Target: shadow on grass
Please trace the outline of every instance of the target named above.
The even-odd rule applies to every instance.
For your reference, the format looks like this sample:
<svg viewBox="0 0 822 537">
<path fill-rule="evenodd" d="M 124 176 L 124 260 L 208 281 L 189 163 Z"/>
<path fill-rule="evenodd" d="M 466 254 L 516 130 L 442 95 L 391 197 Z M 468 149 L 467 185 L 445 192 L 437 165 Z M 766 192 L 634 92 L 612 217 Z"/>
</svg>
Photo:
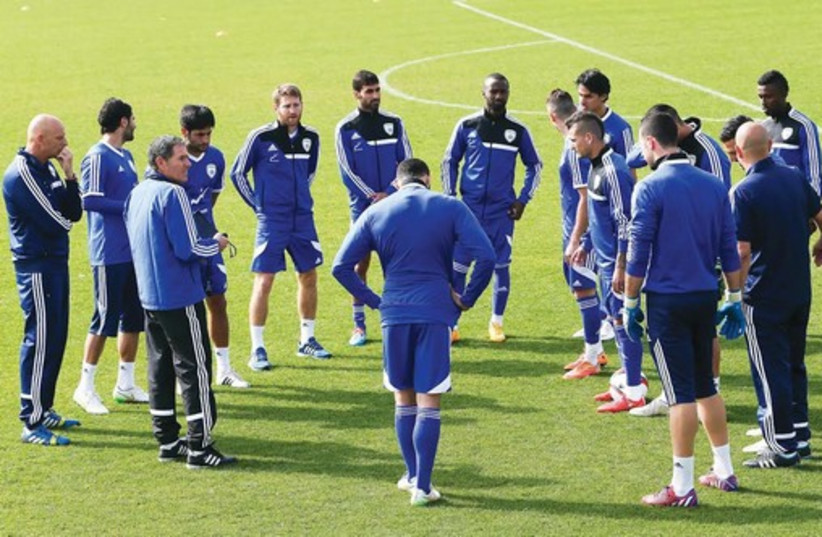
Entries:
<svg viewBox="0 0 822 537">
<path fill-rule="evenodd" d="M 596 517 L 604 519 L 648 521 L 683 521 L 687 517 L 702 524 L 733 525 L 763 523 L 791 523 L 818 520 L 822 517 L 822 511 L 806 505 L 775 506 L 771 509 L 759 507 L 746 507 L 742 505 L 731 505 L 715 506 L 710 504 L 710 492 L 702 493 L 703 501 L 697 509 L 657 509 L 641 505 L 638 498 L 625 503 L 580 502 L 564 501 L 548 498 L 534 498 L 512 499 L 446 492 L 443 493 L 449 501 L 447 506 L 457 508 L 482 509 L 490 511 L 511 512 L 533 511 L 547 514 L 576 515 L 586 519 Z M 745 490 L 735 494 L 741 504 L 749 491 Z M 810 502 L 819 501 L 812 498 L 801 498 Z"/>
<path fill-rule="evenodd" d="M 264 420 L 319 423 L 326 427 L 345 430 L 352 429 L 379 429 L 392 426 L 393 420 L 393 402 L 391 394 L 383 390 L 354 391 L 303 387 L 283 387 L 276 390 L 268 390 L 257 393 L 258 397 L 271 399 L 275 402 L 255 405 L 229 403 L 219 406 L 220 416 L 227 419 Z M 449 414 L 449 410 L 456 410 L 480 408 L 484 411 L 517 414 L 540 412 L 539 408 L 499 404 L 498 399 L 462 393 L 443 397 L 443 408 L 448 424 L 462 425 L 476 422 L 473 418 Z M 290 401 L 303 406 L 289 406 Z"/>
</svg>

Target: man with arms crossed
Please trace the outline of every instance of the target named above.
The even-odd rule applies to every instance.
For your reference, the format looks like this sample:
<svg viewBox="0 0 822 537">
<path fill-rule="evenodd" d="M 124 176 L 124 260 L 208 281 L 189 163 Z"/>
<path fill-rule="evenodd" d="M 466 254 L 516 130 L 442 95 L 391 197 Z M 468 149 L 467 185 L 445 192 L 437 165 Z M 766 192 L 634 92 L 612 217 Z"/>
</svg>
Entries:
<svg viewBox="0 0 822 537">
<path fill-rule="evenodd" d="M 395 426 L 399 445 L 407 470 L 397 484 L 399 489 L 411 491 L 411 504 L 421 506 L 440 500 L 440 493 L 431 485 L 431 475 L 440 435 L 440 395 L 450 390 L 450 328 L 456 320 L 458 313 L 472 307 L 491 278 L 495 257 L 491 244 L 476 219 L 464 204 L 453 199 L 430 191 L 430 173 L 426 164 L 418 159 L 409 159 L 400 164 L 397 171 L 398 192 L 364 212 L 347 235 L 334 261 L 333 274 L 349 292 L 370 307 L 380 309 L 383 330 L 384 386 L 395 394 Z M 383 296 L 376 295 L 356 274 L 355 265 L 372 249 L 379 255 L 385 278 Z M 454 247 L 459 240 L 475 265 L 470 282 L 462 296 L 450 284 Z"/>
</svg>

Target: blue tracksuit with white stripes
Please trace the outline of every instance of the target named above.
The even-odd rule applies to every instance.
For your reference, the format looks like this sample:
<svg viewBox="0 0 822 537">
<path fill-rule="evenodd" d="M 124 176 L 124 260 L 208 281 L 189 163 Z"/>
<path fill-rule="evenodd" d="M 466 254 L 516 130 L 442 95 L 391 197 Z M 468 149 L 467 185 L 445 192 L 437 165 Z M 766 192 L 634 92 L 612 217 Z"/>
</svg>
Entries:
<svg viewBox="0 0 822 537">
<path fill-rule="evenodd" d="M 3 180 L 3 194 L 9 221 L 10 244 L 20 302 L 24 317 L 24 335 L 20 350 L 21 410 L 19 416 L 30 430 L 42 423 L 44 413 L 52 408 L 57 380 L 64 353 L 69 319 L 69 232 L 73 223 L 80 220 L 83 211 L 77 181 L 63 182 L 52 164 L 41 162 L 21 148 L 5 172 Z"/>
<path fill-rule="evenodd" d="M 678 147 L 689 156 L 695 166 L 721 179 L 729 191 L 731 187 L 731 162 L 717 141 L 706 134 L 701 130 L 701 119 L 694 117 L 689 117 L 683 121 L 694 129 L 689 135 L 679 142 Z M 643 156 L 641 146 L 638 142 L 631 149 L 626 160 L 630 168 L 640 168 L 648 165 Z"/>
<path fill-rule="evenodd" d="M 398 116 L 385 111 L 369 112 L 357 109 L 339 122 L 335 130 L 335 148 L 341 176 L 349 194 L 352 222 L 372 203 L 372 196 L 378 192 L 390 194 L 397 190 L 393 185 L 397 165 L 404 160 L 413 157 L 409 140 L 402 121 Z"/>
<path fill-rule="evenodd" d="M 608 145 L 619 155 L 626 157 L 633 144 L 633 136 L 632 129 L 629 123 L 610 108 L 602 118 L 605 131 L 604 141 Z"/>
<path fill-rule="evenodd" d="M 787 165 L 796 167 L 805 177 L 817 194 L 820 194 L 820 181 L 822 181 L 822 166 L 820 162 L 820 142 L 817 126 L 810 118 L 788 105 L 788 110 L 784 115 L 766 118 L 762 123 L 769 133 L 773 144 L 772 153 L 780 156 Z"/>
<path fill-rule="evenodd" d="M 149 398 L 155 438 L 162 445 L 176 442 L 180 428 L 175 416 L 175 377 L 180 383 L 188 430 L 188 447 L 198 451 L 212 442 L 211 431 L 216 421 L 216 408 L 211 388 L 211 352 L 203 303 L 205 293 L 201 278 L 201 262 L 219 252 L 219 244 L 214 238 L 199 238 L 192 214 L 190 202 L 183 187 L 150 169 L 146 173 L 146 179 L 133 190 L 126 202 L 124 214 L 137 278 L 140 299 L 146 312 L 146 337 L 148 356 Z"/>
<path fill-rule="evenodd" d="M 779 453 L 795 451 L 798 441 L 805 442 L 810 438 L 807 395 L 808 387 L 805 359 L 806 334 L 811 300 L 811 285 L 807 222 L 820 211 L 820 198 L 798 170 L 776 164 L 770 157 L 754 164 L 732 193 L 738 241 L 751 243 L 751 263 L 745 284 L 743 309 L 747 322 L 746 338 L 752 374 L 759 404 L 758 416 L 764 439 L 770 448 Z"/>
</svg>

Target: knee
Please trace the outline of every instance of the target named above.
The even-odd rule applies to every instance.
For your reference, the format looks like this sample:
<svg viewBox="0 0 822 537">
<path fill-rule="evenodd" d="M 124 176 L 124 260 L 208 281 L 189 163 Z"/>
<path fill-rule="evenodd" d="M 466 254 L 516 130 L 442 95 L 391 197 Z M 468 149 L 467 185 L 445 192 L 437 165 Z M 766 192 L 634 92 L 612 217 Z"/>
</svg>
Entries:
<svg viewBox="0 0 822 537">
<path fill-rule="evenodd" d="M 307 272 L 298 274 L 298 279 L 299 283 L 302 288 L 307 290 L 316 289 L 317 283 L 317 273 L 315 268 Z"/>
</svg>

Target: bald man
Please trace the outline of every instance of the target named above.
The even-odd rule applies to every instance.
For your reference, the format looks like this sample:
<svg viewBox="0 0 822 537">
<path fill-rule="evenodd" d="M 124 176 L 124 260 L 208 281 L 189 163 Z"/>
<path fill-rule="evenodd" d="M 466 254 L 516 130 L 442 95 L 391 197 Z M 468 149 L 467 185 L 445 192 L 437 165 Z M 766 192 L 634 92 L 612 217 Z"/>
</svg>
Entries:
<svg viewBox="0 0 822 537">
<path fill-rule="evenodd" d="M 768 132 L 761 124 L 750 122 L 740 125 L 735 138 L 737 160 L 746 172 L 746 178 L 731 191 L 743 282 L 743 310 L 747 323 L 746 338 L 751 369 L 758 400 L 758 418 L 763 437 L 760 450 L 756 457 L 742 463 L 749 468 L 773 468 L 794 466 L 811 453 L 807 397 L 807 378 L 804 360 L 806 335 L 811 299 L 810 264 L 808 248 L 808 219 L 814 220 L 817 226 L 822 226 L 820 198 L 801 172 L 794 168 L 778 165 L 770 155 L 772 142 Z M 822 238 L 814 246 L 814 257 L 818 266 L 822 261 Z"/>
<path fill-rule="evenodd" d="M 77 180 L 73 167 L 73 155 L 68 148 L 64 125 L 56 117 L 43 114 L 35 117 L 28 126 L 27 145 L 19 151 L 5 172 L 3 180 L 3 195 L 9 219 L 10 243 L 21 307 L 24 315 L 24 335 L 20 349 L 21 409 L 19 417 L 23 424 L 21 439 L 25 443 L 53 446 L 67 445 L 69 440 L 50 431 L 54 428 L 69 428 L 80 424 L 76 421 L 63 419 L 52 408 L 57 380 L 65 348 L 69 316 L 69 275 L 68 271 L 69 233 L 73 223 L 81 219 L 82 209 Z M 65 174 L 64 182 L 51 160 L 55 159 Z"/>
</svg>

